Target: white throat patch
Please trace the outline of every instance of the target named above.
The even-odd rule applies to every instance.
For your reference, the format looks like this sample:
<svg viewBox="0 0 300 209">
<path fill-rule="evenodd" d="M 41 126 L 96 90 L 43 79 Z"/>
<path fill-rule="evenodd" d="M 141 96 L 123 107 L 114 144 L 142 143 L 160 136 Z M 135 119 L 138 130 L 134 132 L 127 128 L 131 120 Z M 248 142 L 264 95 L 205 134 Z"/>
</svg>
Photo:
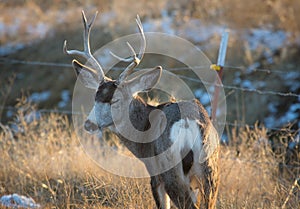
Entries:
<svg viewBox="0 0 300 209">
<path fill-rule="evenodd" d="M 88 120 L 95 124 L 97 124 L 97 122 L 95 114 L 95 107 L 94 105 L 87 118 L 87 120 Z"/>
<path fill-rule="evenodd" d="M 113 123 L 111 112 L 111 105 L 108 103 L 96 102 L 94 106 L 95 117 L 98 125 L 100 128 L 109 126 L 110 125 Z"/>
</svg>

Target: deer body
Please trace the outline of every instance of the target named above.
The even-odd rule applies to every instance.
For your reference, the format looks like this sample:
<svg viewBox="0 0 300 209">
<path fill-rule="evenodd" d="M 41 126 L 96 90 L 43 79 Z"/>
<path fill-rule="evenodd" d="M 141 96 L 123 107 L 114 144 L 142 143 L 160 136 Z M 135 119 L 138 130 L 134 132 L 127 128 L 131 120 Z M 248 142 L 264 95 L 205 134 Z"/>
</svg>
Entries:
<svg viewBox="0 0 300 209">
<path fill-rule="evenodd" d="M 108 128 L 116 134 L 127 148 L 138 158 L 143 162 L 151 177 L 151 184 L 152 192 L 157 208 L 164 209 L 170 209 L 170 199 L 179 208 L 197 208 L 195 204 L 209 208 L 214 208 L 217 196 L 219 180 L 218 157 L 218 135 L 211 122 L 205 110 L 198 100 L 174 102 L 170 102 L 156 106 L 152 106 L 146 103 L 140 96 L 132 96 L 142 90 L 151 90 L 159 81 L 162 71 L 160 66 L 139 75 L 130 80 L 125 79 L 142 58 L 145 39 L 139 18 L 137 21 L 141 33 L 142 41 L 142 46 L 138 57 L 134 54 L 132 59 L 120 59 L 131 63 L 120 76 L 118 80 L 113 80 L 106 78 L 98 62 L 92 64 L 100 69 L 97 69 L 99 75 L 92 69 L 74 60 L 73 66 L 77 73 L 83 72 L 83 78 L 93 78 L 99 80 L 98 88 L 95 98 L 95 104 L 85 124 L 85 130 L 90 131 L 98 129 Z M 83 55 L 90 59 L 95 60 L 90 53 L 88 41 L 89 31 L 94 19 L 88 25 L 83 12 L 83 17 L 85 28 L 85 52 L 80 52 L 73 50 L 67 50 L 65 44 L 64 49 L 67 54 Z M 134 129 L 144 134 L 139 135 L 127 128 L 128 123 L 124 123 L 124 114 L 113 115 L 114 112 L 122 112 L 127 111 L 130 122 Z M 152 140 L 154 133 L 148 130 L 152 130 L 160 134 Z M 122 110 L 124 103 L 128 104 L 127 109 Z M 125 137 L 121 130 L 129 132 Z M 164 153 L 164 157 L 156 158 L 151 157 L 159 156 Z M 175 166 L 169 168 L 170 163 Z"/>
</svg>

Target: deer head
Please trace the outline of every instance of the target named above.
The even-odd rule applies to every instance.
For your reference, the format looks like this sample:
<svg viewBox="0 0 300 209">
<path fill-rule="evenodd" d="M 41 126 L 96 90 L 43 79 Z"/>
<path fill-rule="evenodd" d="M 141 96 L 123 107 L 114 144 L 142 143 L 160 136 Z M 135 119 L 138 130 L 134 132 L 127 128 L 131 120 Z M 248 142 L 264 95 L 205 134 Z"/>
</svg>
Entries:
<svg viewBox="0 0 300 209">
<path fill-rule="evenodd" d="M 116 80 L 106 77 L 100 64 L 92 54 L 90 48 L 89 40 L 91 28 L 95 20 L 97 13 L 94 16 L 90 22 L 88 23 L 84 12 L 82 10 L 82 16 L 84 27 L 83 39 L 84 41 L 84 51 L 72 50 L 68 50 L 66 40 L 64 43 L 63 49 L 66 54 L 79 56 L 85 58 L 91 67 L 82 64 L 74 59 L 72 63 L 74 69 L 81 82 L 87 87 L 90 88 L 97 89 L 95 97 L 95 104 L 86 121 L 84 126 L 87 131 L 92 132 L 114 125 L 111 112 L 112 108 L 117 109 L 126 101 L 130 101 L 133 94 L 143 90 L 150 90 L 157 84 L 161 76 L 162 70 L 160 66 L 147 71 L 129 80 L 125 80 L 133 71 L 143 58 L 146 46 L 146 40 L 139 16 L 137 16 L 136 20 L 141 39 L 141 46 L 138 54 L 134 51 L 133 47 L 127 42 L 128 47 L 132 54 L 132 56 L 128 58 L 122 58 L 111 52 L 111 55 L 121 61 L 129 63 L 127 67 Z"/>
</svg>

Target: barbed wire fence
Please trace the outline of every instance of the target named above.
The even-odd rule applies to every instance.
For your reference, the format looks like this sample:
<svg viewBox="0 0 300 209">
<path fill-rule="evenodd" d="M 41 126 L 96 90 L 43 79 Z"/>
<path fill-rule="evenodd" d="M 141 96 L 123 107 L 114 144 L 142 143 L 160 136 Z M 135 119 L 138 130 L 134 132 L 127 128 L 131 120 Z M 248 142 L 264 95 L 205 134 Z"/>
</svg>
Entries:
<svg viewBox="0 0 300 209">
<path fill-rule="evenodd" d="M 72 64 L 60 63 L 47 62 L 35 61 L 29 61 L 13 59 L 5 58 L 0 58 L 0 64 L 2 63 L 12 65 L 20 65 L 40 66 L 51 67 L 51 70 L 57 70 L 61 71 L 63 69 L 69 70 L 72 68 Z M 254 88 L 247 88 L 238 86 L 230 85 L 222 85 L 223 88 L 230 90 L 235 90 L 245 92 L 253 93 L 261 95 L 267 95 L 283 97 L 289 97 L 296 98 L 300 99 L 300 94 L 296 92 L 283 92 L 267 90 L 262 90 Z M 54 113 L 61 114 L 70 115 L 74 114 L 79 115 L 85 114 L 81 112 L 74 112 L 69 110 L 49 109 L 38 109 L 37 111 L 42 114 Z M 229 157 L 223 156 L 224 159 L 227 159 L 237 163 L 246 162 L 246 163 L 265 164 L 271 164 L 268 162 L 262 162 L 254 160 L 244 160 L 237 157 Z M 270 74 L 285 74 L 288 72 L 278 70 L 262 69 L 251 69 L 251 72 L 254 72 Z M 222 125 L 233 127 L 244 127 L 255 128 L 255 125 L 250 125 L 245 123 L 231 122 L 226 122 Z M 241 66 L 235 66 L 225 65 L 223 68 L 229 71 L 238 71 L 247 72 L 247 67 Z M 203 83 L 201 80 L 187 76 L 183 75 L 177 75 L 181 78 L 190 82 Z M 178 67 L 176 68 L 169 68 L 166 70 L 175 71 L 183 71 L 191 69 L 187 67 Z M 294 165 L 282 164 L 283 167 L 290 169 L 300 169 L 300 165 Z M 7 110 L 16 111 L 18 107 L 10 106 L 0 106 L 0 109 Z M 268 130 L 276 131 L 280 131 L 283 129 L 279 127 L 269 127 Z M 111 69 L 113 70 L 120 71 L 124 68 L 119 67 L 115 67 Z M 278 167 L 278 163 L 274 163 L 270 166 Z M 202 65 L 194 68 L 203 68 Z M 300 73 L 296 71 L 289 71 L 289 72 Z M 43 68 L 43 70 L 48 70 L 47 68 Z M 299 130 L 297 130 L 298 134 L 299 136 Z"/>
<path fill-rule="evenodd" d="M 64 69 L 69 70 L 72 68 L 72 64 L 50 62 L 32 61 L 21 60 L 6 58 L 0 58 L 0 63 L 8 65 L 19 65 L 42 66 L 51 67 L 50 71 L 54 70 L 58 70 L 60 71 Z M 300 100 L 300 94 L 296 92 L 283 92 L 268 90 L 262 90 L 255 88 L 247 88 L 238 86 L 230 85 L 219 85 L 219 86 L 225 89 L 253 93 L 261 95 L 267 95 L 284 97 L 288 97 L 297 98 Z M 52 109 L 39 109 L 38 111 L 41 113 L 55 113 L 71 115 L 74 114 L 83 114 L 81 113 L 77 113 L 70 111 L 66 110 Z M 279 70 L 261 69 L 257 68 L 255 69 L 251 69 L 251 72 L 254 72 L 270 74 L 285 74 L 288 72 Z M 247 72 L 247 67 L 241 66 L 237 66 L 225 65 L 224 68 L 228 71 L 238 71 Z M 206 82 L 192 77 L 178 74 L 179 77 L 183 79 L 191 82 L 200 83 L 204 83 Z M 253 127 L 253 125 L 242 123 L 234 123 L 226 122 L 225 125 L 243 127 L 247 126 L 249 127 Z M 189 70 L 191 68 L 185 67 L 176 67 L 174 68 L 166 69 L 172 72 Z M 11 106 L 0 106 L 0 109 L 5 110 L 15 110 L 18 108 Z M 113 67 L 111 70 L 119 71 L 124 70 L 122 67 Z M 271 127 L 270 130 L 281 130 L 281 127 Z M 204 66 L 195 66 L 196 69 L 207 68 L 207 66 L 203 67 Z M 300 73 L 296 71 L 288 71 L 294 73 Z M 44 68 L 42 70 L 48 70 L 50 69 Z M 136 70 L 140 70 L 138 67 Z M 217 84 L 212 85 L 218 86 Z M 210 84 L 209 82 L 205 84 Z"/>
<path fill-rule="evenodd" d="M 247 88 L 229 85 L 221 85 L 220 87 L 227 89 L 237 90 L 256 93 L 264 95 L 274 95 L 286 97 L 295 97 L 300 98 L 300 94 L 295 93 L 291 92 L 282 92 L 267 90 L 261 90 L 253 88 Z M 46 62 L 34 61 L 28 61 L 12 59 L 4 58 L 0 58 L 0 63 L 11 64 L 20 64 L 36 66 L 46 66 L 50 67 L 67 68 L 71 68 L 72 66 L 71 64 L 59 63 Z M 288 72 L 284 71 L 275 70 L 263 69 L 254 69 L 250 71 L 253 72 L 260 72 L 270 74 L 285 74 Z M 246 71 L 247 69 L 246 67 L 240 66 L 241 67 L 235 66 L 229 66 L 225 65 L 224 68 L 227 70 L 233 70 Z M 203 82 L 198 79 L 182 75 L 177 75 L 182 78 L 193 82 L 201 83 Z M 191 68 L 185 67 L 180 67 L 176 68 L 169 68 L 166 70 L 175 71 L 181 71 L 188 70 Z M 115 67 L 111 69 L 114 70 L 119 71 L 124 70 L 124 69 L 120 67 Z M 204 68 L 201 66 L 196 66 L 193 68 L 199 69 Z M 60 70 L 62 69 L 58 69 L 54 68 L 50 70 Z M 291 72 L 299 73 L 300 72 L 294 71 L 288 71 Z M 138 67 L 136 70 L 140 70 Z"/>
</svg>

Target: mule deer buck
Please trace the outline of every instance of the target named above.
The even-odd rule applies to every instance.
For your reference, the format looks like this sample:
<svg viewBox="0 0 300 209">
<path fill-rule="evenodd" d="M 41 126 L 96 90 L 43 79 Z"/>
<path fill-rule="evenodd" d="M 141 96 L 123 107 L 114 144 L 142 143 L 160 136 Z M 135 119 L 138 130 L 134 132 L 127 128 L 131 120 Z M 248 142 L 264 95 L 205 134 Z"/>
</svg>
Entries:
<svg viewBox="0 0 300 209">
<path fill-rule="evenodd" d="M 84 27 L 84 51 L 68 50 L 65 41 L 64 46 L 64 52 L 69 55 L 81 56 L 90 62 L 92 68 L 73 60 L 72 64 L 77 74 L 83 73 L 82 82 L 86 84 L 97 81 L 97 89 L 94 106 L 83 127 L 88 131 L 101 130 L 107 127 L 114 132 L 131 152 L 144 163 L 146 168 L 150 175 L 152 192 L 157 208 L 164 209 L 170 208 L 170 199 L 179 209 L 197 208 L 201 207 L 214 208 L 216 203 L 219 183 L 219 169 L 218 165 L 219 145 L 218 135 L 203 106 L 195 99 L 190 101 L 170 102 L 156 106 L 149 105 L 140 97 L 136 93 L 142 90 L 152 90 L 159 81 L 162 73 L 162 68 L 159 66 L 142 73 L 131 79 L 127 79 L 142 59 L 146 48 L 146 40 L 141 21 L 138 16 L 136 20 L 141 39 L 140 51 L 137 55 L 129 43 L 128 45 L 133 55 L 128 58 L 124 59 L 112 54 L 121 61 L 130 63 L 117 79 L 113 80 L 105 76 L 100 64 L 92 54 L 90 50 L 89 39 L 90 31 L 97 14 L 93 18 L 90 22 L 87 22 L 84 12 L 82 12 Z M 127 128 L 128 123 L 142 134 L 129 133 L 125 137 L 120 130 Z M 166 151 L 165 157 L 158 160 L 146 160 L 149 158 L 158 155 Z M 167 167 L 171 163 L 175 163 L 173 167 L 162 172 L 156 172 L 161 168 Z M 113 111 L 119 113 L 114 121 Z M 123 104 L 128 104 L 127 109 L 122 109 Z M 130 120 L 124 122 L 126 115 Z M 149 139 L 155 137 L 155 141 Z M 158 136 L 153 136 L 158 133 Z"/>
</svg>

